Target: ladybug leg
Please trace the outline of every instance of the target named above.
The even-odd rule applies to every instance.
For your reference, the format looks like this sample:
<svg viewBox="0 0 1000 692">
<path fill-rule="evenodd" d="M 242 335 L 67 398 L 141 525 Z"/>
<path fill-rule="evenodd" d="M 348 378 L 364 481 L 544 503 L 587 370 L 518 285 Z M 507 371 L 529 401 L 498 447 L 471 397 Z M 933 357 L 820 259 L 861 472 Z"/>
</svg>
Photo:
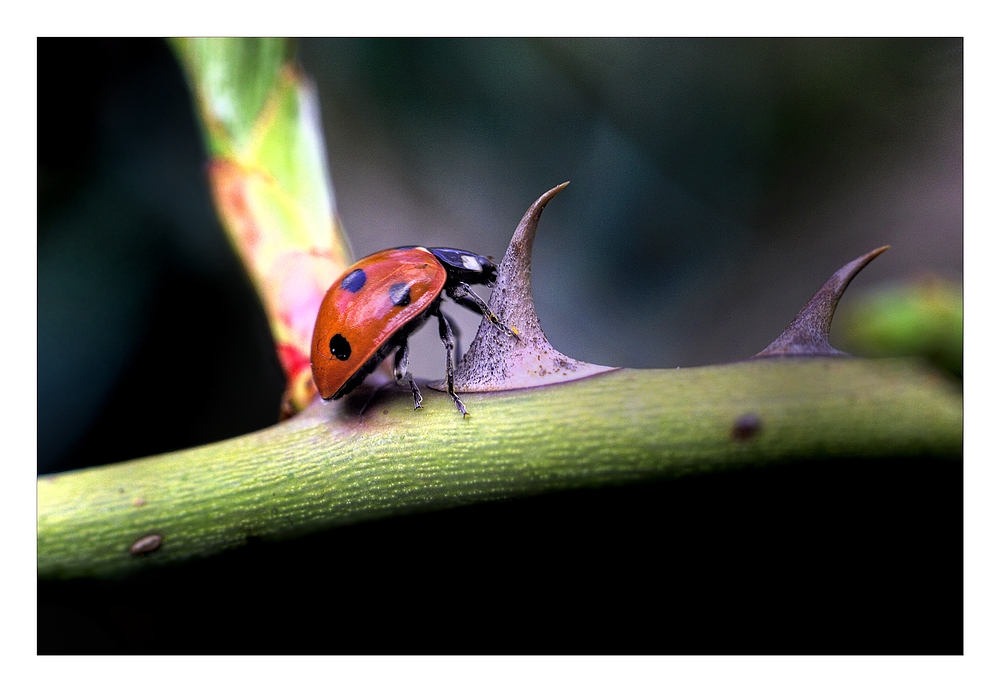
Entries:
<svg viewBox="0 0 1000 692">
<path fill-rule="evenodd" d="M 453 358 L 453 362 L 456 364 L 460 363 L 462 359 L 461 350 L 461 331 L 456 323 L 449 320 L 454 339 Z"/>
<path fill-rule="evenodd" d="M 408 357 L 408 343 L 405 340 L 395 353 L 394 366 L 394 375 L 397 383 L 402 387 L 404 378 L 408 382 L 412 392 L 414 401 L 414 410 L 422 408 L 422 397 L 417 386 L 414 381 L 412 375 L 407 371 Z"/>
<path fill-rule="evenodd" d="M 497 316 L 488 306 L 472 289 L 467 283 L 460 282 L 445 291 L 455 302 L 470 310 L 483 315 L 487 320 L 501 331 L 516 339 L 520 340 L 517 330 L 502 323 Z"/>
<path fill-rule="evenodd" d="M 469 415 L 463 403 L 454 390 L 454 376 L 453 351 L 455 347 L 455 343 L 452 325 L 445 315 L 438 309 L 436 313 L 439 325 L 439 334 L 446 350 L 446 375 L 447 389 L 455 404 L 464 417 Z"/>
</svg>

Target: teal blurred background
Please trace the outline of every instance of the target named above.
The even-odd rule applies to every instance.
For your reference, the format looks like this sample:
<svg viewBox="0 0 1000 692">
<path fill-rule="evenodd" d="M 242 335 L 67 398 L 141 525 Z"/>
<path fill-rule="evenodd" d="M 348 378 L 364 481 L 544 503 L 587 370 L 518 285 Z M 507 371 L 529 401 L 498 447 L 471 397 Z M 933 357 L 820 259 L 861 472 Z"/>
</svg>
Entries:
<svg viewBox="0 0 1000 692">
<path fill-rule="evenodd" d="M 385 247 L 413 243 L 460 247 L 500 257 L 521 214 L 542 192 L 567 179 L 572 184 L 545 209 L 535 247 L 534 291 L 541 323 L 555 347 L 581 360 L 633 367 L 695 366 L 750 357 L 777 335 L 824 280 L 844 263 L 882 244 L 894 246 L 859 276 L 843 301 L 867 287 L 931 273 L 961 282 L 963 242 L 963 60 L 961 39 L 761 40 L 562 39 L 552 40 L 329 39 L 298 42 L 301 68 L 316 81 L 338 210 L 358 257 Z M 163 41 L 151 40 L 39 40 L 38 472 L 106 463 L 222 439 L 274 423 L 283 382 L 262 312 L 218 225 L 207 191 L 204 154 L 181 73 Z M 437 378 L 443 371 L 443 351 L 432 328 L 414 338 L 413 368 L 420 377 Z M 453 306 L 467 345 L 477 319 Z"/>
</svg>

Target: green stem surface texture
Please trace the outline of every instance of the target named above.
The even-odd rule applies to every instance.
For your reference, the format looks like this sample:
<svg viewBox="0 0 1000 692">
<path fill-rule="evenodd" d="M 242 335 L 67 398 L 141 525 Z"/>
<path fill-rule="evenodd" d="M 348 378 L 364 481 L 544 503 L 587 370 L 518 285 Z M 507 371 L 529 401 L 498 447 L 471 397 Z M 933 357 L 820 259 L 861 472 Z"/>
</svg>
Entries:
<svg viewBox="0 0 1000 692">
<path fill-rule="evenodd" d="M 678 370 L 620 370 L 563 385 L 498 393 L 462 395 L 472 416 L 463 420 L 447 395 L 425 391 L 424 410 L 414 411 L 409 393 L 393 386 L 359 392 L 344 403 L 318 403 L 291 420 L 253 434 L 194 449 L 38 478 L 38 573 L 41 578 L 121 576 L 137 569 L 215 554 L 244 544 L 253 536 L 272 541 L 384 516 L 569 489 L 636 482 L 743 466 L 809 459 L 933 456 L 945 463 L 960 463 L 962 444 L 962 398 L 958 383 L 911 361 L 842 358 L 776 358 Z M 133 555 L 129 546 L 152 534 L 163 538 L 157 550 Z"/>
</svg>

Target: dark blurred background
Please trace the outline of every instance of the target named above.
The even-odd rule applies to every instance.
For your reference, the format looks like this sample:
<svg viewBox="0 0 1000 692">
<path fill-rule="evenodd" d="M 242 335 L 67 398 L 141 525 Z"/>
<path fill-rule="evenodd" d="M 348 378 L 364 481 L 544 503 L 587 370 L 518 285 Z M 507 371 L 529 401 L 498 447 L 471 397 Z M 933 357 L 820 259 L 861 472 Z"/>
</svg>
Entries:
<svg viewBox="0 0 1000 692">
<path fill-rule="evenodd" d="M 300 65 L 317 82 L 337 206 L 357 257 L 398 244 L 450 245 L 500 257 L 521 214 L 540 194 L 566 179 L 573 183 L 545 208 L 535 246 L 533 285 L 540 320 L 555 348 L 584 361 L 633 367 L 693 366 L 749 358 L 776 337 L 816 289 L 842 264 L 882 244 L 894 246 L 859 276 L 843 301 L 871 286 L 930 273 L 961 281 L 963 242 L 963 60 L 961 39 L 728 40 L 513 39 L 509 40 L 333 39 L 299 41 Z M 46 473 L 170 451 L 250 432 L 276 422 L 283 382 L 262 311 L 218 224 L 207 190 L 204 153 L 184 80 L 166 44 L 158 40 L 41 39 L 38 44 L 38 472 Z M 949 618 L 948 643 L 960 646 L 960 546 L 945 540 L 951 572 L 891 560 L 879 551 L 886 535 L 871 534 L 862 554 L 885 584 L 923 570 L 924 578 L 889 606 L 901 632 L 919 639 L 904 605 L 922 589 L 950 587 L 946 618 L 918 610 L 930 622 Z M 579 495 L 545 504 L 462 511 L 451 520 L 499 533 L 515 518 L 532 534 L 552 511 L 587 522 L 591 505 Z M 407 541 L 449 519 L 425 519 L 338 532 L 337 551 L 375 541 L 412 551 Z M 93 623 L 65 604 L 95 599 L 93 587 L 57 592 L 49 613 L 76 650 L 95 633 Z M 947 519 L 951 540 L 961 533 L 959 473 L 950 486 L 919 465 L 928 481 L 905 499 L 913 503 L 933 486 L 959 492 L 919 506 Z M 413 340 L 412 366 L 419 377 L 440 378 L 444 356 L 434 329 Z M 891 472 L 867 488 L 872 504 L 855 516 L 857 535 L 870 533 L 872 511 L 884 518 L 900 508 L 879 504 L 897 483 Z M 627 514 L 614 529 L 602 524 L 614 546 L 631 525 L 655 520 L 627 513 L 650 498 L 611 494 L 600 500 Z M 692 481 L 682 490 L 660 488 L 678 508 L 703 508 L 721 488 Z M 722 491 L 728 502 L 750 502 L 738 487 L 750 487 L 772 499 L 800 480 L 770 478 Z M 849 591 L 828 602 L 829 612 L 880 603 L 884 591 Z M 185 650 L 178 642 L 104 631 L 117 651 L 133 637 L 153 650 Z M 222 569 L 226 579 L 263 564 L 245 555 Z M 109 586 L 137 599 L 167 582 Z M 467 344 L 477 318 L 453 307 Z M 585 555 L 591 546 L 584 538 L 560 537 Z M 577 569 L 604 569 L 584 559 L 562 556 Z M 642 553 L 648 533 L 629 543 Z M 768 529 L 787 525 L 778 511 Z M 807 484 L 829 485 L 822 471 Z M 846 538 L 827 526 L 844 551 Z M 611 559 L 627 563 L 621 545 Z M 432 554 L 444 560 L 446 540 Z"/>
<path fill-rule="evenodd" d="M 847 261 L 883 243 L 894 246 L 855 281 L 844 302 L 868 286 L 929 272 L 962 279 L 962 40 L 608 40 L 385 40 L 301 40 L 297 55 L 318 86 L 337 205 L 357 256 L 405 243 L 455 246 L 501 257 L 519 217 L 542 192 L 567 179 L 573 183 L 545 209 L 535 247 L 534 292 L 542 324 L 555 347 L 581 360 L 630 367 L 693 366 L 747 358 L 771 342 L 828 276 Z M 39 472 L 104 463 L 230 437 L 274 423 L 283 382 L 262 312 L 218 225 L 206 187 L 205 158 L 182 75 L 165 44 L 157 40 L 59 40 L 39 41 L 39 223 L 38 252 Z M 437 379 L 443 371 L 443 351 L 433 328 L 415 337 L 413 367 L 418 376 Z M 467 340 L 476 332 L 477 317 L 457 307 L 451 309 Z"/>
</svg>

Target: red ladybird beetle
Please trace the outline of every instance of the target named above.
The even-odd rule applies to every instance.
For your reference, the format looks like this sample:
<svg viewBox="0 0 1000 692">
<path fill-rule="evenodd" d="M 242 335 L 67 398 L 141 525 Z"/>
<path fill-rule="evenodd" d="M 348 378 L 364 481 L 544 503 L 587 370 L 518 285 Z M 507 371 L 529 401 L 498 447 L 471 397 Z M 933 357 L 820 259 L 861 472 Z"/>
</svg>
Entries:
<svg viewBox="0 0 1000 692">
<path fill-rule="evenodd" d="M 394 375 L 398 385 L 407 380 L 413 395 L 415 409 L 421 408 L 422 397 L 407 368 L 409 336 L 433 315 L 438 319 L 440 337 L 446 349 L 447 390 L 463 417 L 469 414 L 454 390 L 453 375 L 454 328 L 440 309 L 442 290 L 457 303 L 484 316 L 499 329 L 517 339 L 517 331 L 502 324 L 481 298 L 472 291 L 470 284 L 494 285 L 498 270 L 489 259 L 474 253 L 450 248 L 426 248 L 413 246 L 386 250 L 367 256 L 348 268 L 327 292 L 320 307 L 312 339 L 311 360 L 313 376 L 321 396 L 327 400 L 340 398 L 354 389 L 395 349 Z"/>
</svg>

